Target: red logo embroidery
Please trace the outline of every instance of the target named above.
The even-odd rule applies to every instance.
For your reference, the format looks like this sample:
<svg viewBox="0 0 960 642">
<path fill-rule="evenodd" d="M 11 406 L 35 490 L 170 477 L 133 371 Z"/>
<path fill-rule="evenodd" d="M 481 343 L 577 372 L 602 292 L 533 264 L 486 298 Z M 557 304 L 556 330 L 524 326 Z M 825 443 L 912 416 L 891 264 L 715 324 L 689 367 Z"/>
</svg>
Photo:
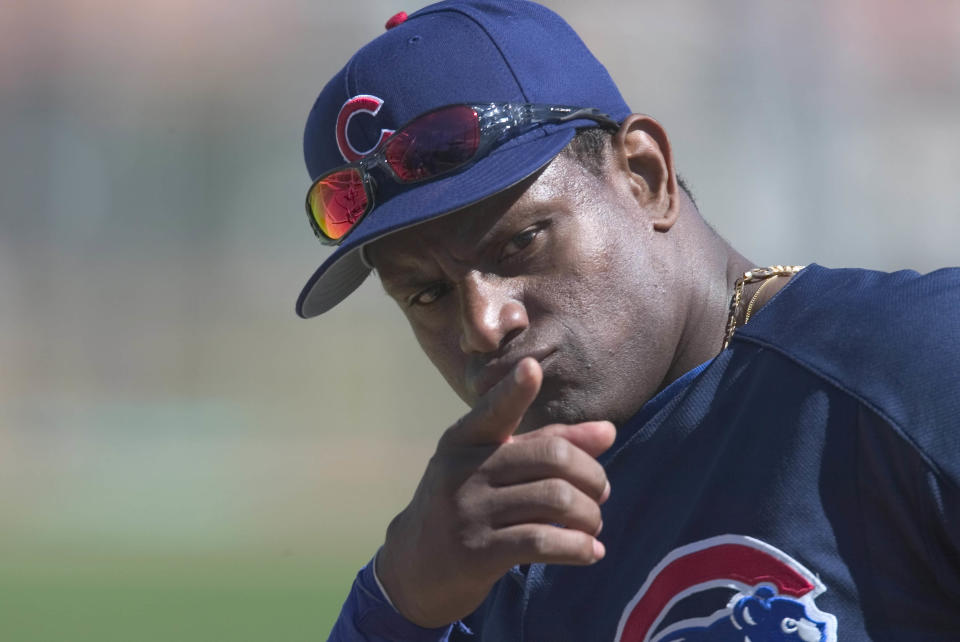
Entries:
<svg viewBox="0 0 960 642">
<path fill-rule="evenodd" d="M 347 134 L 348 127 L 352 118 L 359 113 L 363 113 L 376 116 L 385 101 L 373 95 L 362 94 L 353 97 L 346 101 L 338 114 L 336 126 L 336 140 L 338 148 L 343 158 L 348 162 L 354 162 L 371 152 L 392 134 L 395 130 L 381 129 L 380 137 L 376 144 L 367 150 L 357 150 L 350 141 Z"/>
<path fill-rule="evenodd" d="M 796 640 L 806 642 L 837 642 L 837 621 L 834 615 L 820 611 L 813 600 L 827 589 L 817 576 L 785 553 L 766 543 L 751 537 L 727 534 L 682 546 L 669 553 L 651 572 L 642 586 L 623 611 L 616 636 L 617 642 L 693 642 L 705 640 L 716 642 L 752 640 Z M 724 588 L 737 592 L 730 602 L 714 612 L 676 622 L 659 630 L 671 608 L 684 598 L 713 588 Z"/>
</svg>

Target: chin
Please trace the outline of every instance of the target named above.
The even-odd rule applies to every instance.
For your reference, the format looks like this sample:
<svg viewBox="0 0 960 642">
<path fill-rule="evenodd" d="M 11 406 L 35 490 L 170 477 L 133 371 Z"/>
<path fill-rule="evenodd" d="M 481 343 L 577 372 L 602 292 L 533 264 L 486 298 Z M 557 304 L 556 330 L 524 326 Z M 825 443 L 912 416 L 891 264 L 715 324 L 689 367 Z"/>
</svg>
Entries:
<svg viewBox="0 0 960 642">
<path fill-rule="evenodd" d="M 604 417 L 592 415 L 588 409 L 567 396 L 560 396 L 555 398 L 544 399 L 538 398 L 531 406 L 525 415 L 517 432 L 528 432 L 552 424 L 575 424 L 587 421 L 604 419 Z"/>
<path fill-rule="evenodd" d="M 647 397 L 623 400 L 599 390 L 589 390 L 581 388 L 564 388 L 556 391 L 548 389 L 542 389 L 540 394 L 528 410 L 517 432 L 527 432 L 553 423 L 574 424 L 590 421 L 609 421 L 619 427 L 628 421 L 647 402 Z"/>
</svg>

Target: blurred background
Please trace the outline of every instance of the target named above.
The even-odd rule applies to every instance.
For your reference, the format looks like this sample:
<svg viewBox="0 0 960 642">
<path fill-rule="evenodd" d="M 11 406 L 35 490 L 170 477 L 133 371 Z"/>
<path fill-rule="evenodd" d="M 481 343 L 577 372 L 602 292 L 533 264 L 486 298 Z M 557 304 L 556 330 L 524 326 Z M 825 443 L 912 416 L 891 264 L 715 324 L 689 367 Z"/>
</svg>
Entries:
<svg viewBox="0 0 960 642">
<path fill-rule="evenodd" d="M 322 320 L 298 321 L 292 307 L 301 285 L 326 254 L 308 229 L 302 205 L 307 182 L 299 141 L 305 116 L 322 84 L 396 12 L 420 7 L 402 0 L 354 2 L 167 0 L 13 0 L 0 8 L 0 641 L 324 640 L 355 572 L 375 552 L 389 518 L 407 502 L 439 432 L 465 410 L 419 353 L 400 314 L 373 282 Z M 610 71 L 633 107 L 659 118 L 673 138 L 677 161 L 708 220 L 757 264 L 819 262 L 825 265 L 928 269 L 957 262 L 960 233 L 960 4 L 951 0 L 732 0 L 594 1 L 547 1 L 571 23 Z"/>
</svg>

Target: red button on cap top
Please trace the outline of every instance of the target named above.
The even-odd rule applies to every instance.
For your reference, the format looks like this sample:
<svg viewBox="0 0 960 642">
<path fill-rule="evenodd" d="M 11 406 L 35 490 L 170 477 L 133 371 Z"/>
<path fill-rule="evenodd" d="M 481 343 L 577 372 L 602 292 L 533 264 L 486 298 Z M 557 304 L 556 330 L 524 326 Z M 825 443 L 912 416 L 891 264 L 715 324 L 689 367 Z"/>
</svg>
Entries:
<svg viewBox="0 0 960 642">
<path fill-rule="evenodd" d="M 401 11 L 390 18 L 385 24 L 385 29 L 389 30 L 401 24 L 408 19 L 408 15 L 406 12 Z"/>
</svg>

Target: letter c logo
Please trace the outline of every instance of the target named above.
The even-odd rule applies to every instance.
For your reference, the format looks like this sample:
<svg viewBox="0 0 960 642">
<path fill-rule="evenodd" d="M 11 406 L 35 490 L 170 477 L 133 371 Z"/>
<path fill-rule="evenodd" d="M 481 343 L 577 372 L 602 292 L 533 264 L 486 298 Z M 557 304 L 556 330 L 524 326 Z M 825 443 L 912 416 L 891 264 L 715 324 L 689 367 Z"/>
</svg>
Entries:
<svg viewBox="0 0 960 642">
<path fill-rule="evenodd" d="M 339 111 L 336 126 L 336 140 L 338 148 L 345 161 L 354 162 L 371 152 L 392 134 L 395 130 L 381 129 L 381 136 L 374 146 L 366 150 L 358 150 L 350 142 L 347 133 L 347 129 L 352 118 L 359 113 L 365 113 L 373 116 L 377 115 L 384 101 L 377 96 L 362 94 L 353 97 L 346 101 Z"/>
</svg>

